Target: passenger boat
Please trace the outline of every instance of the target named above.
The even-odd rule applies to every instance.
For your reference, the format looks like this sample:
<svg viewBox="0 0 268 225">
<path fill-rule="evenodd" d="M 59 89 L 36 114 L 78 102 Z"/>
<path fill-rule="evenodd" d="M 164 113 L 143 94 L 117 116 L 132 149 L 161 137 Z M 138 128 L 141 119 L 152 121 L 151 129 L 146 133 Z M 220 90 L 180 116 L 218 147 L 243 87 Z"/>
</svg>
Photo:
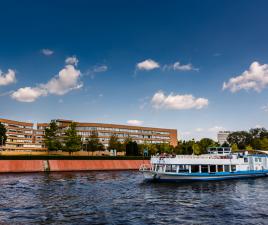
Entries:
<svg viewBox="0 0 268 225">
<path fill-rule="evenodd" d="M 160 155 L 152 156 L 149 165 L 142 164 L 139 170 L 143 173 L 145 180 L 154 181 L 202 181 L 217 180 L 232 179 L 256 177 L 261 177 L 268 176 L 268 154 L 249 154 L 247 151 L 239 153 L 232 153 L 231 148 L 223 147 L 214 147 L 212 148 L 208 148 L 208 153 L 197 156 L 198 155 Z"/>
</svg>

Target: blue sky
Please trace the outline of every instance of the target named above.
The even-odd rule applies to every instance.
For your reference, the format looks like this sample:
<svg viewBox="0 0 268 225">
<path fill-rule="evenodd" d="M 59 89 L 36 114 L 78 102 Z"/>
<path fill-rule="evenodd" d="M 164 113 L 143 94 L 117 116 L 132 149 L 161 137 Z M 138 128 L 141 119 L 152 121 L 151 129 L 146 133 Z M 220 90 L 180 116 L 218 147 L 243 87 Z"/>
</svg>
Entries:
<svg viewBox="0 0 268 225">
<path fill-rule="evenodd" d="M 217 130 L 238 130 L 261 126 L 268 127 L 268 28 L 268 1 L 131 1 L 78 1 L 1 1 L 0 69 L 0 117 L 23 121 L 44 122 L 54 118 L 72 119 L 78 121 L 128 124 L 138 124 L 157 127 L 176 128 L 183 139 L 207 137 L 215 137 Z"/>
</svg>

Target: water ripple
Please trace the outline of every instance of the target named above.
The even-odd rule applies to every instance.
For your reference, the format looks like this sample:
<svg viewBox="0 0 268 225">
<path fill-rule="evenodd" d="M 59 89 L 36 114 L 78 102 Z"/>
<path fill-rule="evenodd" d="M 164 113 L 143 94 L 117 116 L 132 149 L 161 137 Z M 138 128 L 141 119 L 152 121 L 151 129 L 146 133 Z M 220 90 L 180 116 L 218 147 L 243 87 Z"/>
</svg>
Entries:
<svg viewBox="0 0 268 225">
<path fill-rule="evenodd" d="M 159 184 L 143 182 L 142 176 L 139 172 L 122 171 L 118 172 L 97 172 L 34 174 L 4 174 L 0 175 L 1 190 L 0 195 L 0 224 L 100 224 L 198 224 L 268 224 L 268 178 L 250 179 L 231 181 L 208 182 L 177 184 Z"/>
</svg>

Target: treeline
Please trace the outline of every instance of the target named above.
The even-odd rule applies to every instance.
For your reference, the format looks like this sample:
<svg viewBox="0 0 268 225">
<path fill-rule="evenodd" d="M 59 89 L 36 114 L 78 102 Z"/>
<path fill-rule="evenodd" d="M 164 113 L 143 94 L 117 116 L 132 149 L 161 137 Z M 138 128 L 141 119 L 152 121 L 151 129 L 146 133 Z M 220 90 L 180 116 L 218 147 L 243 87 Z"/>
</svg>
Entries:
<svg viewBox="0 0 268 225">
<path fill-rule="evenodd" d="M 229 144 L 225 143 L 226 146 L 230 145 L 231 146 L 233 150 L 268 150 L 268 131 L 264 128 L 253 128 L 255 129 L 251 129 L 248 131 L 239 131 L 233 132 L 228 136 L 227 140 Z"/>
</svg>

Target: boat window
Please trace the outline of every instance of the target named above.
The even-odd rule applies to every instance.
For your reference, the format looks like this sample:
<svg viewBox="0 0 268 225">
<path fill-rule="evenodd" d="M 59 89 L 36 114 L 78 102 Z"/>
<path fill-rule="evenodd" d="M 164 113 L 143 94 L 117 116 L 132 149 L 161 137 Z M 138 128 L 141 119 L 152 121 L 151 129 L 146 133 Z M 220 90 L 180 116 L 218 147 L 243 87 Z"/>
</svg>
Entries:
<svg viewBox="0 0 268 225">
<path fill-rule="evenodd" d="M 245 163 L 248 162 L 248 158 L 244 158 L 244 161 Z"/>
<path fill-rule="evenodd" d="M 236 165 L 231 165 L 231 170 L 232 172 L 236 171 Z"/>
<path fill-rule="evenodd" d="M 199 165 L 191 165 L 191 172 L 194 173 L 199 173 Z"/>
<path fill-rule="evenodd" d="M 255 158 L 255 162 L 258 162 L 258 158 Z"/>
<path fill-rule="evenodd" d="M 218 172 L 223 172 L 223 165 L 218 165 Z"/>
<path fill-rule="evenodd" d="M 179 165 L 179 172 L 186 172 L 184 173 L 189 172 L 189 166 L 187 165 Z"/>
<path fill-rule="evenodd" d="M 230 166 L 228 165 L 224 165 L 224 171 L 226 172 L 230 172 Z"/>
<path fill-rule="evenodd" d="M 201 165 L 201 172 L 204 173 L 208 173 L 208 165 Z"/>
<path fill-rule="evenodd" d="M 216 165 L 210 165 L 210 171 L 211 173 L 215 173 L 216 171 Z"/>
<path fill-rule="evenodd" d="M 171 165 L 167 164 L 166 167 L 165 173 L 166 172 L 171 172 Z"/>
<path fill-rule="evenodd" d="M 177 165 L 171 165 L 171 172 L 176 172 L 177 170 Z"/>
</svg>

